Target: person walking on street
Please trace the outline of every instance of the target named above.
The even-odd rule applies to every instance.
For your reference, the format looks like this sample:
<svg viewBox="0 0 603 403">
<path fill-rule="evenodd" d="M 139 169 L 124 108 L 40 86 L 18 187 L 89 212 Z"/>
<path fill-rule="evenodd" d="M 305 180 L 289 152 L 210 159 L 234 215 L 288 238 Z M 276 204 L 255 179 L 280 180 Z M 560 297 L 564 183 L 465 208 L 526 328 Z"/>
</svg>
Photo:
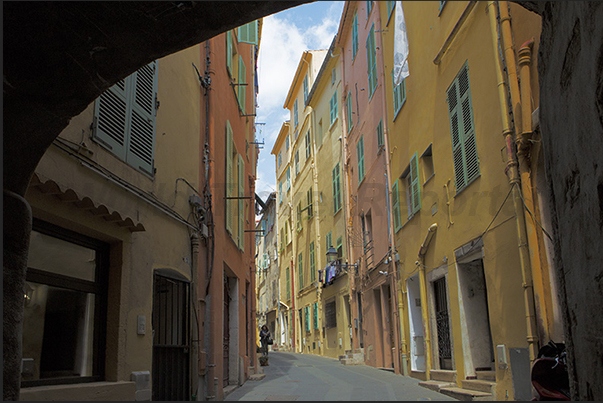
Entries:
<svg viewBox="0 0 603 403">
<path fill-rule="evenodd" d="M 271 339 L 271 335 L 269 330 L 267 326 L 264 323 L 261 328 L 259 336 L 260 336 L 260 339 L 262 351 L 262 355 L 264 356 L 268 356 L 268 348 L 269 340 Z"/>
</svg>

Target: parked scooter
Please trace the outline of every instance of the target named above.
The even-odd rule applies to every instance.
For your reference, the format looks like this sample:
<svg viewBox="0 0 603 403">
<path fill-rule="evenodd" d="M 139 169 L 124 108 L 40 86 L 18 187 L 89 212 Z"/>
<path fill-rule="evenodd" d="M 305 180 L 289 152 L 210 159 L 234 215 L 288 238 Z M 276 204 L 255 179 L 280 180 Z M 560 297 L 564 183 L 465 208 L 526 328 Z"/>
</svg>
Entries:
<svg viewBox="0 0 603 403">
<path fill-rule="evenodd" d="M 540 348 L 537 359 L 535 360 L 531 370 L 531 382 L 537 395 L 530 400 L 535 401 L 571 401 L 570 396 L 569 379 L 567 370 L 566 351 L 564 343 L 556 343 L 551 340 L 548 344 Z"/>
</svg>

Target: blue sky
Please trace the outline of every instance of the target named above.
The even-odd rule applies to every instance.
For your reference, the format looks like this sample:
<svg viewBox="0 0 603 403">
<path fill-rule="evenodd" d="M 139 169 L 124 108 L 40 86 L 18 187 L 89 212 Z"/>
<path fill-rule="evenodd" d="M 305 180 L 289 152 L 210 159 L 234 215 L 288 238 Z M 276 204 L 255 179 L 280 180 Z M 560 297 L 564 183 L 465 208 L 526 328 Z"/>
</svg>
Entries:
<svg viewBox="0 0 603 403">
<path fill-rule="evenodd" d="M 258 105 L 256 122 L 266 124 L 256 126 L 257 141 L 264 143 L 259 156 L 257 171 L 256 192 L 264 201 L 270 192 L 276 190 L 275 167 L 275 158 L 270 153 L 283 122 L 289 119 L 289 111 L 283 108 L 285 99 L 302 54 L 305 50 L 328 49 L 337 30 L 345 1 L 317 1 L 312 3 L 301 5 L 264 18 L 258 65 L 259 83 Z"/>
</svg>

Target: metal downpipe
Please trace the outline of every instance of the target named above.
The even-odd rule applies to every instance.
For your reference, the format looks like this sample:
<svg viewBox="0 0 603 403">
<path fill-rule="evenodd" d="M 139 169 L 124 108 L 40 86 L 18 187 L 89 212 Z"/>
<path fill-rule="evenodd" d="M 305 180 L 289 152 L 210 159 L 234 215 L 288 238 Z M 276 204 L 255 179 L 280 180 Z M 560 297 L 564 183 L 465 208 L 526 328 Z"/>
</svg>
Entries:
<svg viewBox="0 0 603 403">
<path fill-rule="evenodd" d="M 430 324 L 429 316 L 427 290 L 427 284 L 424 260 L 425 255 L 430 242 L 437 229 L 437 224 L 433 223 L 428 229 L 426 237 L 419 250 L 417 263 L 419 266 L 420 294 L 422 315 L 424 331 L 425 355 L 425 366 L 426 380 L 430 380 L 430 375 L 432 360 Z"/>
</svg>

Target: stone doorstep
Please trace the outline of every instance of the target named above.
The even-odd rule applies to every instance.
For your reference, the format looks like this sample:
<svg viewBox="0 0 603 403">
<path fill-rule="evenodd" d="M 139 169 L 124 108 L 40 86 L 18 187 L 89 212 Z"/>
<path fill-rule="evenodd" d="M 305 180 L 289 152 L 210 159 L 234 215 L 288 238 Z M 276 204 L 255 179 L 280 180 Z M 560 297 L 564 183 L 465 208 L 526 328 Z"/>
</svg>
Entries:
<svg viewBox="0 0 603 403">
<path fill-rule="evenodd" d="M 431 370 L 430 372 L 430 376 L 431 380 L 439 381 L 452 382 L 456 382 L 456 371 L 452 370 Z"/>
<path fill-rule="evenodd" d="M 445 387 L 441 388 L 439 392 L 443 394 L 454 398 L 458 400 L 467 401 L 490 401 L 494 400 L 493 394 L 478 391 L 465 389 L 456 387 Z"/>
<path fill-rule="evenodd" d="M 494 382 L 496 381 L 496 372 L 494 371 L 476 371 L 477 379 L 478 380 L 480 380 Z"/>
<path fill-rule="evenodd" d="M 486 393 L 490 393 L 494 394 L 496 383 L 486 381 L 478 380 L 462 380 L 461 383 L 463 388 L 466 389 L 484 392 Z"/>
<path fill-rule="evenodd" d="M 267 376 L 263 373 L 259 374 L 257 374 L 249 375 L 251 376 L 247 379 L 250 381 L 259 381 L 265 378 Z"/>
<path fill-rule="evenodd" d="M 224 395 L 224 399 L 225 398 L 240 386 L 236 385 L 229 385 L 223 388 Z"/>
<path fill-rule="evenodd" d="M 419 384 L 420 386 L 433 390 L 440 393 L 440 389 L 446 387 L 453 387 L 457 385 L 454 383 L 438 381 L 431 380 L 429 381 L 420 381 Z"/>
</svg>

